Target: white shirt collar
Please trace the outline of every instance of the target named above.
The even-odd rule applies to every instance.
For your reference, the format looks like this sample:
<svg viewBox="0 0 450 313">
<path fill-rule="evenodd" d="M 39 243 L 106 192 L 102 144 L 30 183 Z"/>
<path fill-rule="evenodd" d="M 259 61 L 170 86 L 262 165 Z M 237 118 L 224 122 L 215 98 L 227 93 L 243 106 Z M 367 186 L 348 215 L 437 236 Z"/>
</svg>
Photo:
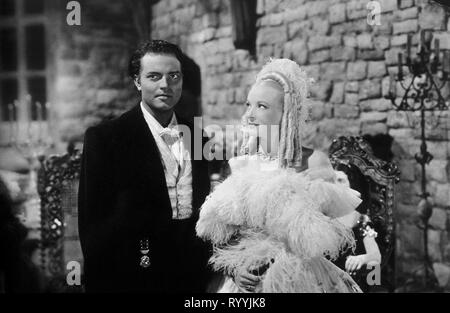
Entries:
<svg viewBox="0 0 450 313">
<path fill-rule="evenodd" d="M 143 113 L 144 118 L 148 125 L 154 135 L 160 135 L 164 128 L 147 110 L 144 106 L 143 102 L 141 100 L 140 106 Z M 175 114 L 173 114 L 170 122 L 167 128 L 173 129 L 174 128 L 176 129 L 177 124 L 178 126 L 177 120 Z"/>
</svg>

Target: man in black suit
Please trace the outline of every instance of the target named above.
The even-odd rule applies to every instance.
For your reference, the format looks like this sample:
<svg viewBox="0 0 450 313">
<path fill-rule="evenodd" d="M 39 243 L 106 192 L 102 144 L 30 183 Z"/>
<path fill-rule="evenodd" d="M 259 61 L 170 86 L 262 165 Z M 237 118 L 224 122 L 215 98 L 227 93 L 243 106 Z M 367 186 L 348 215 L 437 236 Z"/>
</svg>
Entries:
<svg viewBox="0 0 450 313">
<path fill-rule="evenodd" d="M 210 252 L 209 246 L 196 237 L 195 226 L 200 208 L 210 189 L 207 163 L 205 159 L 195 160 L 193 148 L 197 143 L 193 137 L 195 130 L 189 124 L 190 136 L 177 131 L 177 126 L 188 124 L 175 116 L 174 108 L 181 96 L 183 77 L 182 71 L 183 54 L 176 45 L 160 40 L 153 40 L 142 45 L 133 55 L 130 61 L 129 73 L 141 95 L 141 103 L 119 117 L 87 129 L 85 135 L 79 191 L 79 232 L 85 265 L 84 285 L 87 292 L 124 291 L 177 292 L 204 292 L 209 274 L 207 263 Z"/>
</svg>

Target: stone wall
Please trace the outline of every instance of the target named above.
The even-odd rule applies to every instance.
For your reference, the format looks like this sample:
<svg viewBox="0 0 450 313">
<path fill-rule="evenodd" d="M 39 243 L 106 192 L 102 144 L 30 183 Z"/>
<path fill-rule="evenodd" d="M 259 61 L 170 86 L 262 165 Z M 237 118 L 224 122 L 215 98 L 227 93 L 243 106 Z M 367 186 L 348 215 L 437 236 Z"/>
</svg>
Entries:
<svg viewBox="0 0 450 313">
<path fill-rule="evenodd" d="M 443 8 L 422 0 L 381 0 L 381 26 L 367 24 L 367 1 L 353 0 L 322 0 L 318 1 L 298 0 L 258 0 L 257 11 L 259 15 L 257 26 L 256 57 L 251 56 L 246 50 L 234 50 L 229 2 L 225 0 L 198 1 L 194 0 L 161 0 L 153 6 L 152 37 L 171 40 L 180 44 L 184 51 L 200 66 L 202 75 L 202 103 L 206 124 L 236 124 L 244 111 L 245 98 L 257 72 L 269 57 L 286 57 L 297 61 L 318 82 L 311 92 L 312 100 L 311 125 L 305 137 L 313 147 L 326 151 L 332 139 L 339 135 L 388 134 L 394 138 L 393 147 L 394 159 L 401 169 L 402 175 L 397 194 L 397 260 L 400 283 L 421 261 L 423 244 L 420 230 L 415 226 L 417 194 L 420 190 L 420 170 L 414 159 L 414 154 L 419 151 L 420 137 L 417 116 L 396 112 L 389 101 L 384 99 L 389 85 L 389 73 L 397 73 L 397 54 L 405 50 L 407 34 L 413 34 L 412 45 L 417 45 L 420 29 L 432 29 L 435 37 L 440 39 L 442 49 L 450 49 L 450 38 L 448 16 Z M 429 119 L 432 124 L 428 130 L 428 149 L 435 157 L 428 167 L 429 190 L 434 200 L 434 208 L 429 235 L 430 254 L 442 286 L 450 286 L 450 215 L 449 114 L 442 112 L 439 116 L 439 125 L 435 123 L 437 118 Z"/>
<path fill-rule="evenodd" d="M 138 31 L 134 26 L 132 3 L 128 5 L 127 1 L 101 1 L 86 0 L 80 1 L 81 9 L 81 25 L 68 26 L 66 22 L 66 16 L 65 1 L 60 1 L 61 5 L 57 9 L 59 22 L 54 25 L 59 29 L 54 46 L 55 52 L 54 83 L 53 88 L 56 120 L 61 123 L 54 128 L 58 129 L 60 139 L 65 142 L 72 139 L 81 140 L 86 127 L 118 115 L 126 109 L 137 103 L 137 94 L 133 87 L 132 81 L 127 76 L 128 61 L 130 53 L 139 41 Z"/>
</svg>

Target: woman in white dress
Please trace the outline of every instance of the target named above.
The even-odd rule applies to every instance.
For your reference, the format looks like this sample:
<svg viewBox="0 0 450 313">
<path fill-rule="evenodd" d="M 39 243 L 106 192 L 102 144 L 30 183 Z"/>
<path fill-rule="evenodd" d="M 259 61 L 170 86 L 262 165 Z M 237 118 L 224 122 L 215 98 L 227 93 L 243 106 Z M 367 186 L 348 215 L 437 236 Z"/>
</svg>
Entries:
<svg viewBox="0 0 450 313">
<path fill-rule="evenodd" d="M 243 155 L 228 160 L 232 173 L 207 199 L 202 207 L 196 229 L 199 236 L 214 243 L 214 253 L 210 260 L 215 270 L 223 272 L 226 277 L 218 292 L 360 292 L 359 287 L 348 274 L 334 265 L 330 260 L 336 259 L 343 249 L 354 246 L 354 239 L 350 229 L 341 223 L 337 218 L 350 214 L 361 202 L 357 192 L 341 184 L 335 184 L 335 173 L 328 159 L 324 153 L 303 147 L 301 139 L 308 113 L 307 97 L 310 80 L 302 69 L 293 61 L 286 59 L 275 59 L 266 64 L 257 76 L 256 81 L 249 93 L 247 103 L 248 109 L 243 117 L 244 131 L 242 150 Z"/>
</svg>

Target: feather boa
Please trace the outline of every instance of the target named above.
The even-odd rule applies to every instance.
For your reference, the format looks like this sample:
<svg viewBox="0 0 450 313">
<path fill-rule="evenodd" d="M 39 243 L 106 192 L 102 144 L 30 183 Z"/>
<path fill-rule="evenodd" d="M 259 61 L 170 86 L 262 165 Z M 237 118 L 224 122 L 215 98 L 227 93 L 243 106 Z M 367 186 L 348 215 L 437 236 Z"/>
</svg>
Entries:
<svg viewBox="0 0 450 313">
<path fill-rule="evenodd" d="M 320 179 L 310 181 L 306 176 L 287 169 L 277 169 L 273 171 L 262 171 L 252 167 L 244 167 L 230 176 L 209 195 L 202 207 L 196 229 L 198 236 L 213 243 L 214 253 L 210 261 L 214 268 L 232 276 L 238 271 L 244 269 L 254 269 L 270 262 L 271 266 L 264 275 L 260 288 L 262 292 L 313 292 L 352 291 L 359 289 L 350 276 L 326 259 L 336 259 L 343 249 L 354 248 L 355 242 L 351 230 L 335 218 L 351 213 L 362 202 L 352 190 L 346 186 L 326 182 Z M 233 243 L 235 237 L 239 238 L 237 242 Z"/>
</svg>

